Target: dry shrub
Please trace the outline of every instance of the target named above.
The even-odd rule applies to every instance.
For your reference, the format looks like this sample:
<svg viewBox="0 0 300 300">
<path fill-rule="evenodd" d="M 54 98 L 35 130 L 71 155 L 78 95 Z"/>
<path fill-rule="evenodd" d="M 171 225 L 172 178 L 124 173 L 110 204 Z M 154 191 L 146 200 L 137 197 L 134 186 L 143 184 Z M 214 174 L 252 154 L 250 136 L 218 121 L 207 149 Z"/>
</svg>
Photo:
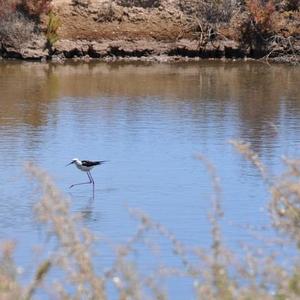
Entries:
<svg viewBox="0 0 300 300">
<path fill-rule="evenodd" d="M 75 6 L 81 6 L 87 8 L 89 6 L 90 2 L 90 0 L 72 0 L 72 4 Z"/>
<path fill-rule="evenodd" d="M 246 9 L 249 11 L 251 20 L 257 31 L 263 34 L 271 32 L 273 28 L 272 19 L 273 14 L 275 11 L 275 6 L 272 0 L 268 0 L 265 4 L 262 0 L 247 0 L 246 3 Z"/>
<path fill-rule="evenodd" d="M 227 23 L 229 22 L 231 18 L 233 13 L 234 7 L 231 0 L 220 0 L 222 1 L 215 0 L 211 0 L 209 1 L 201 1 L 199 4 L 199 17 L 205 20 L 210 23 L 216 24 L 217 23 Z"/>
<path fill-rule="evenodd" d="M 300 0 L 287 0 L 285 4 L 285 9 L 289 11 L 292 10 L 296 11 L 297 9 L 299 12 L 300 4 Z"/>
<path fill-rule="evenodd" d="M 135 7 L 150 8 L 157 7 L 161 4 L 161 0 L 116 0 L 116 3 L 121 6 L 128 7 Z"/>
<path fill-rule="evenodd" d="M 7 15 L 16 12 L 17 10 L 21 13 L 27 15 L 28 17 L 39 18 L 42 14 L 46 14 L 50 11 L 51 7 L 51 4 L 52 0 L 0 0 L 0 16 Z"/>
<path fill-rule="evenodd" d="M 278 8 L 283 10 L 286 11 L 299 11 L 300 4 L 300 0 L 281 0 L 283 1 L 279 1 L 279 3 L 277 5 Z"/>
<path fill-rule="evenodd" d="M 110 22 L 117 21 L 121 22 L 123 17 L 123 8 L 119 6 L 116 2 L 109 0 L 104 0 L 106 1 L 102 1 L 97 13 L 94 19 L 97 22 Z"/>
<path fill-rule="evenodd" d="M 35 38 L 39 32 L 38 23 L 39 17 L 42 13 L 46 13 L 52 0 L 16 0 L 10 1 L 4 0 L 0 0 L 0 41 L 7 47 L 12 47 L 18 49 L 22 48 L 23 44 Z"/>
<path fill-rule="evenodd" d="M 0 20 L 0 41 L 7 46 L 12 47 L 16 49 L 20 49 L 24 43 L 30 41 L 34 37 L 36 30 L 36 25 L 33 21 L 29 19 L 19 12 L 15 11 L 4 16 Z"/>
<path fill-rule="evenodd" d="M 198 49 L 205 48 L 209 43 L 217 49 L 218 45 L 215 46 L 214 42 L 217 40 L 222 40 L 226 37 L 221 33 L 220 27 L 221 28 L 227 27 L 231 19 L 238 7 L 234 5 L 231 0 L 211 0 L 207 1 L 201 0 L 179 0 L 179 8 L 184 14 L 186 19 L 189 20 L 189 24 L 187 27 L 187 31 L 193 35 L 194 39 L 198 40 Z"/>
<path fill-rule="evenodd" d="M 268 51 L 269 40 L 274 33 L 273 20 L 275 9 L 274 3 L 270 0 L 264 3 L 260 0 L 247 0 L 243 11 L 239 14 L 235 14 L 231 20 L 230 26 L 232 31 L 232 36 L 243 46 L 252 50 L 258 51 L 258 53 L 263 53 Z"/>
<path fill-rule="evenodd" d="M 12 1 L 4 0 L 0 0 L 0 17 L 3 17 L 7 15 L 15 12 L 16 11 L 16 7 L 18 2 L 17 0 L 10 0 Z"/>
<path fill-rule="evenodd" d="M 39 18 L 42 14 L 46 14 L 49 12 L 51 8 L 51 4 L 52 0 L 20 0 L 19 9 L 25 13 L 27 15 L 33 18 Z"/>
<path fill-rule="evenodd" d="M 225 23 L 229 22 L 235 8 L 234 3 L 230 0 L 211 0 L 207 1 L 201 0 L 179 0 L 178 4 L 180 9 L 188 16 L 196 17 L 203 21 L 207 22 L 211 24 L 218 24 Z"/>
</svg>

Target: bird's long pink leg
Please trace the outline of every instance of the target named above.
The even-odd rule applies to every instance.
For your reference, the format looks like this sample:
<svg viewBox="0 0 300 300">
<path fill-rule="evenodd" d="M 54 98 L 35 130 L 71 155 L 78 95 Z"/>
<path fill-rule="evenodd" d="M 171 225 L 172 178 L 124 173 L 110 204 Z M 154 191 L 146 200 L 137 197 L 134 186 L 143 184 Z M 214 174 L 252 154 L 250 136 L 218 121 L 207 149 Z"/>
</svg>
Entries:
<svg viewBox="0 0 300 300">
<path fill-rule="evenodd" d="M 94 181 L 93 180 L 90 176 L 89 172 L 88 170 L 87 174 L 90 181 L 88 182 L 86 182 L 73 184 L 68 188 L 71 188 L 78 185 L 89 184 L 93 183 L 94 186 Z"/>
<path fill-rule="evenodd" d="M 87 173 L 90 180 L 93 185 L 93 197 L 95 192 L 95 186 L 94 188 L 95 184 L 93 178 L 89 170 Z"/>
</svg>

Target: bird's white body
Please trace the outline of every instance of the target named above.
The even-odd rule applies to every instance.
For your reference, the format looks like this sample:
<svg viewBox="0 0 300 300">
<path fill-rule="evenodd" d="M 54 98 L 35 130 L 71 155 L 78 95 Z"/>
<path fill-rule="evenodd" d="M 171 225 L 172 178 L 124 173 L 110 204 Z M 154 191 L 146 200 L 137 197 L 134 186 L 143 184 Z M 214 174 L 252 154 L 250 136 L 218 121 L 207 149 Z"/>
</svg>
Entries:
<svg viewBox="0 0 300 300">
<path fill-rule="evenodd" d="M 71 188 L 77 185 L 88 184 L 92 184 L 93 186 L 93 196 L 94 194 L 94 181 L 92 176 L 90 172 L 93 167 L 99 165 L 100 165 L 106 161 L 97 161 L 79 160 L 78 158 L 74 158 L 68 165 L 73 164 L 75 164 L 78 169 L 84 172 L 88 172 L 87 173 L 89 180 L 89 182 L 77 183 L 70 186 L 70 188 Z"/>
<path fill-rule="evenodd" d="M 87 166 L 83 165 L 82 161 L 81 161 L 78 159 L 73 159 L 76 161 L 74 162 L 77 168 L 82 171 L 87 172 L 91 170 L 95 165 Z"/>
</svg>

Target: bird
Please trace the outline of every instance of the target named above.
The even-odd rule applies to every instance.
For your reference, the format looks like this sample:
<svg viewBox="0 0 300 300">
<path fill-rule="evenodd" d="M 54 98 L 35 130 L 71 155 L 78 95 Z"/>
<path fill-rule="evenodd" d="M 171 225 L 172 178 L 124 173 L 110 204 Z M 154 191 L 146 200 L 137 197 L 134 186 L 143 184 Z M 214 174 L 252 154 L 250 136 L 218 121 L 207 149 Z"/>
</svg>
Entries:
<svg viewBox="0 0 300 300">
<path fill-rule="evenodd" d="M 90 172 L 94 166 L 100 165 L 106 162 L 107 161 L 97 161 L 81 160 L 77 158 L 73 158 L 71 162 L 66 165 L 67 166 L 72 165 L 70 164 L 75 164 L 78 169 L 82 171 L 87 173 L 89 180 L 89 182 L 85 182 L 72 184 L 69 188 L 71 188 L 77 185 L 88 184 L 92 184 L 93 186 L 93 195 L 94 193 L 94 187 L 95 185 L 94 180 Z"/>
</svg>

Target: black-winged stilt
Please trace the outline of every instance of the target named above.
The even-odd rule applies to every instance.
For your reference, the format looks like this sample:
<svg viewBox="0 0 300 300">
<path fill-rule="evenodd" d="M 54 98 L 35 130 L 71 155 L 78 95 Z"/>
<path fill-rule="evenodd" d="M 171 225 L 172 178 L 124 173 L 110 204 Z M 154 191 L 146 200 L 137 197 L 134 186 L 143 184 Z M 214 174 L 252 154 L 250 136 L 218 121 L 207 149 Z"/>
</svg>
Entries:
<svg viewBox="0 0 300 300">
<path fill-rule="evenodd" d="M 97 161 L 81 160 L 77 159 L 79 158 L 74 158 L 70 163 L 65 166 L 67 166 L 75 163 L 76 167 L 82 171 L 87 173 L 89 180 L 89 182 L 86 182 L 73 184 L 68 188 L 71 188 L 77 185 L 88 184 L 93 184 L 93 194 L 94 192 L 94 186 L 95 184 L 92 176 L 90 172 L 92 168 L 98 165 L 100 165 L 107 161 Z"/>
</svg>

